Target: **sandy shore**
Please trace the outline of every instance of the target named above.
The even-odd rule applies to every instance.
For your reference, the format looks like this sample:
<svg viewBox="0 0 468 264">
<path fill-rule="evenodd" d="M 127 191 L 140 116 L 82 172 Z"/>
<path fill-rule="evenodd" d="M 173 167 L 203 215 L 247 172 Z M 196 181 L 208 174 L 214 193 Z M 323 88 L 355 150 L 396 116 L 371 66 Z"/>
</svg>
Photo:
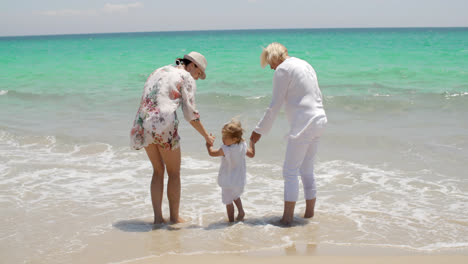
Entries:
<svg viewBox="0 0 468 264">
<path fill-rule="evenodd" d="M 260 263 L 277 264 L 291 263 L 298 264 L 313 264 L 317 263 L 338 264 L 373 264 L 377 263 L 388 264 L 416 264 L 420 263 L 429 264 L 463 264 L 468 263 L 468 256 L 361 256 L 291 256 L 269 257 L 249 257 L 241 256 L 219 255 L 197 255 L 195 256 L 168 256 L 147 258 L 143 259 L 124 262 L 122 263 L 141 264 L 159 263 L 164 264 L 176 264 L 189 263 L 193 264 L 212 263 L 235 264 L 241 263 L 244 264 L 256 264 Z"/>
</svg>

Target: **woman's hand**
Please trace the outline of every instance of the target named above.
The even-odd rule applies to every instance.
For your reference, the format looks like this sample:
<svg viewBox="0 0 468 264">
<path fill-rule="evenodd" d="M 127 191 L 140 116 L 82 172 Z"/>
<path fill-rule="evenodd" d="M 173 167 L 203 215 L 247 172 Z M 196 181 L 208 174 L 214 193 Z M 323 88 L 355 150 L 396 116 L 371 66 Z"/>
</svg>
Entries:
<svg viewBox="0 0 468 264">
<path fill-rule="evenodd" d="M 199 119 L 195 119 L 191 121 L 190 120 L 190 124 L 204 137 L 207 144 L 213 145 L 215 138 L 212 134 L 208 134 L 204 127 Z"/>
<path fill-rule="evenodd" d="M 207 147 L 208 146 L 213 146 L 213 144 L 215 140 L 215 135 L 214 137 L 211 133 L 206 137 L 205 138 Z"/>
<path fill-rule="evenodd" d="M 259 134 L 254 131 L 253 130 L 250 138 L 250 140 L 255 144 L 260 140 L 261 136 L 261 134 Z"/>
</svg>

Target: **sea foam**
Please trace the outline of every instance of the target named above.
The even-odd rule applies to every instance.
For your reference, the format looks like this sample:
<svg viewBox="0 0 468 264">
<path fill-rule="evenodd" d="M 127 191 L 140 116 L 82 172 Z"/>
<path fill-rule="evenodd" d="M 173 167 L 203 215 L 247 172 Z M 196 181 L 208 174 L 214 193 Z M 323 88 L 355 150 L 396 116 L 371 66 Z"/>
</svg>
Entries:
<svg viewBox="0 0 468 264">
<path fill-rule="evenodd" d="M 244 222 L 231 225 L 226 224 L 225 206 L 221 203 L 221 191 L 217 183 L 219 159 L 183 156 L 181 174 L 182 187 L 181 212 L 189 221 L 181 226 L 183 231 L 177 233 L 178 239 L 168 241 L 168 248 L 177 240 L 199 242 L 179 249 L 175 254 L 190 254 L 196 252 L 222 252 L 235 253 L 284 247 L 294 242 L 382 246 L 421 251 L 443 250 L 449 248 L 464 247 L 467 217 L 459 213 L 467 210 L 468 195 L 463 191 L 467 183 L 448 179 L 443 175 L 434 174 L 428 170 L 405 171 L 383 165 L 374 166 L 341 160 L 320 161 L 316 167 L 316 178 L 318 190 L 316 216 L 311 220 L 304 220 L 298 215 L 293 226 L 289 231 L 281 228 L 277 225 L 282 213 L 283 203 L 283 183 L 280 164 L 259 163 L 254 159 L 248 159 L 247 185 L 241 198 L 247 214 Z M 9 228 L 2 237 L 6 241 L 23 230 L 40 236 L 45 230 L 59 239 L 40 246 L 45 252 L 49 247 L 62 248 L 68 252 L 82 250 L 87 238 L 108 233 L 115 229 L 128 230 L 139 230 L 141 225 L 128 219 L 152 219 L 151 200 L 149 193 L 152 172 L 152 168 L 144 152 L 99 142 L 80 144 L 65 142 L 60 138 L 49 136 L 21 136 L 0 130 L 0 185 L 2 189 L 2 210 L 9 210 L 10 217 L 4 221 L 6 226 L 15 226 L 16 230 Z M 15 219 L 26 213 L 40 217 L 42 221 L 36 227 Z M 73 232 L 62 233 L 54 228 L 57 222 L 70 223 Z M 301 214 L 304 209 L 303 193 L 301 189 L 296 214 Z M 168 226 L 158 231 L 167 236 L 173 236 Z M 215 242 L 220 240 L 230 242 L 229 250 Z M 163 246 L 154 253 L 160 255 L 167 254 Z M 163 211 L 168 213 L 168 204 L 166 199 L 163 203 Z M 61 245 L 61 241 L 70 241 L 65 245 Z"/>
</svg>

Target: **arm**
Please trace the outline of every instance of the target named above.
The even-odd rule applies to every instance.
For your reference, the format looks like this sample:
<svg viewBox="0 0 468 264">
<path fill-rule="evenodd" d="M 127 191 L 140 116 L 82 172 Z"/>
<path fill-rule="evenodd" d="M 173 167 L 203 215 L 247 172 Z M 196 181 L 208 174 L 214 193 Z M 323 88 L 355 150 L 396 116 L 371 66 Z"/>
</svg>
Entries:
<svg viewBox="0 0 468 264">
<path fill-rule="evenodd" d="M 182 108 L 185 119 L 190 122 L 191 125 L 199 132 L 201 136 L 203 136 L 206 142 L 212 145 L 214 141 L 214 137 L 206 131 L 200 120 L 200 116 L 198 110 L 196 110 L 195 99 L 196 84 L 193 78 L 186 76 L 181 88 L 182 100 Z"/>
<path fill-rule="evenodd" d="M 212 145 L 210 145 L 207 141 L 206 145 L 207 149 L 209 155 L 213 157 L 224 156 L 224 152 L 223 152 L 222 148 L 217 149 L 219 150 L 214 150 Z"/>
<path fill-rule="evenodd" d="M 252 140 L 256 143 L 255 138 L 257 141 L 260 139 L 260 135 L 268 133 L 272 126 L 274 121 L 286 98 L 289 82 L 288 74 L 287 70 L 283 68 L 276 69 L 273 79 L 273 89 L 272 100 L 263 117 L 257 125 L 254 130 L 255 134 L 252 132 Z"/>
<path fill-rule="evenodd" d="M 252 140 L 251 142 L 250 140 L 249 144 L 249 148 L 248 146 L 246 154 L 249 158 L 253 158 L 255 155 L 255 145 Z"/>
<path fill-rule="evenodd" d="M 205 139 L 206 143 L 212 145 L 214 141 L 215 137 L 213 136 L 207 132 L 199 119 L 195 119 L 195 120 L 190 121 L 190 123 L 194 129 L 195 128 Z"/>
</svg>

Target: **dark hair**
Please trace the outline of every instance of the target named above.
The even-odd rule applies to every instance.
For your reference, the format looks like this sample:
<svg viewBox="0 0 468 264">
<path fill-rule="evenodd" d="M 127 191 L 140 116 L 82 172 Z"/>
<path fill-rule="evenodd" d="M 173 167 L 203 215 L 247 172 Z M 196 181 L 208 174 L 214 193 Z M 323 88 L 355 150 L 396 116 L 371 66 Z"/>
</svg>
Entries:
<svg viewBox="0 0 468 264">
<path fill-rule="evenodd" d="M 193 62 L 189 60 L 184 58 L 177 58 L 175 62 L 176 65 L 183 65 L 187 66 L 191 63 Z"/>
</svg>

